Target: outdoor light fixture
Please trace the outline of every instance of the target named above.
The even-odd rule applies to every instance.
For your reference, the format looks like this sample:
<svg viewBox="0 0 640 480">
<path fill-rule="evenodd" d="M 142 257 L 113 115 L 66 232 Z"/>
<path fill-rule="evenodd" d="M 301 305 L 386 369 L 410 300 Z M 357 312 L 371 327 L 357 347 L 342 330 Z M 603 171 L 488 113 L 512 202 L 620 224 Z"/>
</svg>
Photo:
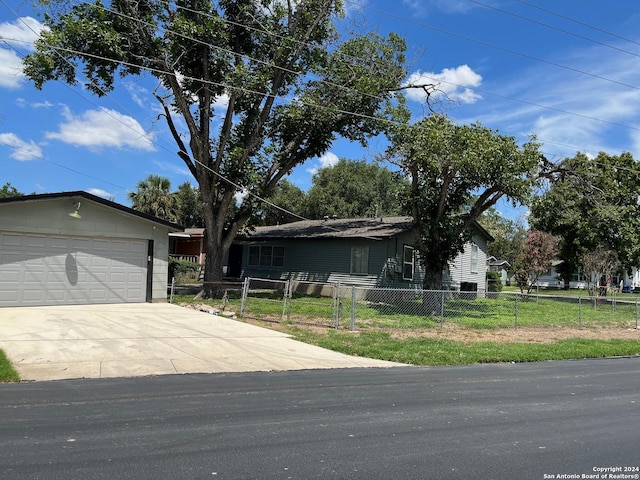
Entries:
<svg viewBox="0 0 640 480">
<path fill-rule="evenodd" d="M 70 216 L 77 219 L 81 219 L 82 218 L 80 214 L 79 213 L 80 205 L 82 205 L 78 201 L 76 209 L 72 212 L 68 214 Z"/>
</svg>

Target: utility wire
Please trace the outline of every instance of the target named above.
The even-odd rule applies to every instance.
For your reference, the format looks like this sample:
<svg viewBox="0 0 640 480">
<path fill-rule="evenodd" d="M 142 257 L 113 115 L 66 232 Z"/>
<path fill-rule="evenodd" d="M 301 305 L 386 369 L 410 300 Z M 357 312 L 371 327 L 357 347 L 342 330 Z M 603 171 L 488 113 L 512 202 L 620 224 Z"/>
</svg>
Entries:
<svg viewBox="0 0 640 480">
<path fill-rule="evenodd" d="M 640 128 L 609 121 L 536 103 L 505 96 L 471 87 L 473 91 L 517 102 L 579 117 L 629 129 L 640 131 Z M 235 54 L 235 52 L 170 30 L 165 30 L 168 32 L 203 45 L 228 53 Z M 469 0 L 470 2 L 546 26 L 550 28 L 556 28 L 549 25 L 485 4 L 476 0 Z M 303 74 L 303 72 L 299 72 L 272 64 L 246 55 L 241 55 L 250 60 L 297 75 Z M 254 30 L 283 39 L 284 37 L 265 30 L 256 29 L 241 23 L 232 21 L 224 18 L 223 20 L 233 25 Z M 98 6 L 101 8 L 112 13 L 148 26 L 153 26 L 152 24 L 128 15 L 107 8 L 102 6 Z M 214 16 L 208 13 L 183 7 L 178 7 L 191 13 L 200 14 L 207 17 L 214 18 Z M 431 77 L 423 76 L 435 82 L 448 84 L 463 88 L 470 88 L 450 82 Z M 347 90 L 356 91 L 352 88 L 321 80 L 321 82 L 333 86 Z M 586 37 L 578 36 L 581 38 L 608 46 Z M 361 61 L 366 61 L 357 57 L 349 56 L 350 58 Z M 621 49 L 616 49 L 639 57 L 640 56 Z M 373 98 L 379 99 L 378 96 L 364 94 Z M 560 30 L 571 35 L 573 33 L 562 30 Z M 310 45 L 309 43 L 297 42 L 306 45 Z M 89 4 L 88 0 L 81 3 Z"/>
<path fill-rule="evenodd" d="M 522 15 L 475 0 L 467 0 L 470 2 L 495 11 L 539 25 L 543 26 L 549 29 L 555 30 L 568 35 L 609 48 L 615 50 L 640 58 L 640 54 L 635 53 L 591 38 L 542 22 L 526 16 Z"/>
<path fill-rule="evenodd" d="M 513 0 L 530 7 L 544 12 L 549 14 L 563 19 L 602 33 L 606 34 L 615 38 L 635 44 L 640 46 L 640 42 L 621 36 L 617 34 L 592 25 L 587 23 L 568 16 L 563 15 L 548 9 L 539 6 L 527 1 L 521 0 Z"/>
<path fill-rule="evenodd" d="M 351 0 L 347 0 L 349 2 L 371 11 L 400 21 L 456 38 L 500 51 L 532 60 L 583 75 L 626 87 L 636 90 L 640 90 L 640 86 L 633 85 L 612 79 L 572 67 L 548 60 L 543 59 L 529 54 L 517 51 L 479 40 L 457 33 L 448 31 L 441 28 L 411 19 L 369 6 L 370 5 L 360 4 Z"/>
<path fill-rule="evenodd" d="M 557 111 L 563 113 L 575 115 L 585 118 L 593 120 L 600 121 L 614 125 L 623 127 L 628 128 L 634 128 L 626 125 L 618 124 L 604 120 L 598 119 L 596 118 L 565 111 L 551 107 L 545 107 L 545 106 L 508 97 L 501 96 L 497 94 L 493 94 L 490 92 L 482 92 L 484 93 L 504 98 L 510 100 L 519 101 L 519 102 L 528 104 Z M 302 219 L 304 218 L 286 210 L 266 200 L 261 198 L 250 192 L 249 192 L 243 187 L 231 181 L 220 174 L 212 170 L 206 166 L 202 164 L 196 160 L 194 160 L 205 168 L 211 171 L 225 181 L 226 181 L 242 191 L 247 191 L 249 195 L 273 207 L 281 210 L 286 213 Z M 125 65 L 133 66 L 155 72 L 167 75 L 176 75 L 172 72 L 165 72 L 157 69 L 153 69 L 139 66 L 134 64 L 130 64 L 116 60 L 98 56 L 93 55 L 89 55 L 82 52 L 76 52 L 72 50 L 68 49 L 58 49 L 60 50 L 65 51 L 78 55 L 83 55 L 100 59 Z M 239 88 L 233 86 L 221 84 L 216 82 L 209 82 L 209 83 L 225 88 Z M 268 93 L 260 92 L 250 91 L 246 89 L 241 89 L 247 92 L 265 96 L 269 95 Z M 202 83 L 206 83 L 205 80 L 187 77 L 190 80 L 197 81 Z M 354 112 L 340 111 L 340 113 L 347 114 L 351 114 L 358 115 Z M 301 72 L 290 71 L 289 72 L 297 75 Z M 217 48 L 216 46 L 202 42 L 203 43 L 212 47 Z M 124 15 L 126 17 L 131 19 L 136 20 L 135 18 Z M 454 84 L 450 82 L 445 82 L 441 80 L 437 80 L 443 83 L 448 83 Z M 370 118 L 374 119 L 377 117 L 365 116 L 366 118 Z M 197 41 L 196 39 L 185 37 L 185 38 Z M 124 188 L 117 185 L 111 184 L 120 188 Z M 411 22 L 408 18 L 403 20 Z M 323 107 L 318 105 L 313 105 L 316 107 Z M 444 33 L 451 34 L 451 32 L 446 32 Z M 234 53 L 228 50 L 226 52 Z M 257 61 L 255 58 L 251 60 Z M 2 3 L 6 5 L 3 0 Z M 614 83 L 620 83 L 615 81 L 614 81 Z M 88 101 L 84 96 L 83 98 Z M 385 13 L 384 11 L 379 13 Z M 277 67 L 274 64 L 273 67 Z M 479 2 L 473 2 L 476 3 L 481 3 Z M 111 12 L 114 13 L 119 13 L 117 12 Z M 588 73 L 586 72 L 580 72 L 583 73 Z M 68 168 L 66 167 L 62 166 L 64 168 Z M 73 171 L 73 169 L 68 169 Z M 79 172 L 75 171 L 78 173 L 83 173 Z"/>
</svg>

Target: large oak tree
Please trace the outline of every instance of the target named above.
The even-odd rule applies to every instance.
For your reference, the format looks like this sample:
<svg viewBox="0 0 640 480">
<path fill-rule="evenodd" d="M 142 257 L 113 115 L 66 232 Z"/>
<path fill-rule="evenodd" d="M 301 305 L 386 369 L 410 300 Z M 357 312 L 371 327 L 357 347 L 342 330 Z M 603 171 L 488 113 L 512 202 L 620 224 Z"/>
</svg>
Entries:
<svg viewBox="0 0 640 480">
<path fill-rule="evenodd" d="M 534 186 L 539 182 L 544 162 L 537 144 L 533 139 L 520 147 L 514 137 L 504 136 L 479 124 L 457 125 L 445 116 L 435 114 L 413 124 L 406 123 L 393 129 L 388 157 L 402 169 L 411 182 L 405 198 L 414 222 L 419 259 L 425 270 L 424 285 L 425 290 L 438 290 L 442 288 L 442 271 L 464 248 L 465 243 L 469 241 L 475 224 L 481 215 L 503 198 L 515 204 L 528 203 Z"/>
<path fill-rule="evenodd" d="M 75 85 L 78 68 L 89 80 L 86 89 L 103 96 L 117 86 L 116 76 L 147 75 L 157 78 L 156 96 L 179 156 L 198 182 L 207 234 L 205 282 L 206 295 L 212 293 L 215 283 L 221 280 L 224 255 L 234 238 L 259 207 L 259 202 L 292 168 L 327 151 L 337 136 L 364 143 L 369 134 L 379 134 L 385 123 L 381 118 L 386 102 L 393 100 L 405 77 L 403 40 L 393 33 L 387 37 L 371 34 L 340 39 L 332 20 L 341 13 L 341 0 L 180 0 L 173 2 L 158 0 L 113 0 L 106 5 L 101 0 L 73 4 L 58 15 L 44 18 L 48 29 L 43 31 L 34 52 L 25 59 L 25 73 L 39 89 L 46 81 L 59 79 Z M 247 193 L 231 219 L 227 218 L 239 190 Z"/>
</svg>

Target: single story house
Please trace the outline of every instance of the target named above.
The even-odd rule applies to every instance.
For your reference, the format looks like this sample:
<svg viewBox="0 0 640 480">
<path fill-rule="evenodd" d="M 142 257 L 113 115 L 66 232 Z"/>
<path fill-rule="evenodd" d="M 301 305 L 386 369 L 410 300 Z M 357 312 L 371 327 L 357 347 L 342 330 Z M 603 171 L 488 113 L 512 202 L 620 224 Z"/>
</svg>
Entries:
<svg viewBox="0 0 640 480">
<path fill-rule="evenodd" d="M 206 249 L 204 232 L 205 228 L 188 228 L 181 232 L 173 232 L 169 233 L 169 256 L 178 260 L 183 260 L 192 262 L 200 265 L 204 265 L 206 257 Z"/>
<path fill-rule="evenodd" d="M 0 199 L 0 307 L 116 303 L 166 301 L 169 233 L 182 230 L 180 226 L 140 212 L 83 191 L 68 192 L 23 196 Z"/>
<path fill-rule="evenodd" d="M 415 238 L 411 217 L 386 217 L 380 218 L 306 220 L 275 226 L 256 227 L 254 231 L 237 238 L 235 247 L 230 250 L 228 259 L 229 271 L 237 272 L 240 278 L 253 277 L 257 278 L 280 279 L 371 287 L 412 288 L 423 288 L 423 273 L 414 248 Z M 443 284 L 446 289 L 486 291 L 487 254 L 487 244 L 493 237 L 478 224 L 474 224 L 472 239 L 443 273 Z"/>
</svg>

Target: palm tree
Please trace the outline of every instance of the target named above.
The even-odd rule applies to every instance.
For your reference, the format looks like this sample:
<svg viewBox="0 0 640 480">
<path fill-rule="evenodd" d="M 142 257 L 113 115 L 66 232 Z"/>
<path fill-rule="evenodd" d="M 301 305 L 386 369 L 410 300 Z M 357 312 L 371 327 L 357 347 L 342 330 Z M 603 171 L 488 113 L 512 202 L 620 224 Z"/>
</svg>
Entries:
<svg viewBox="0 0 640 480">
<path fill-rule="evenodd" d="M 138 183 L 136 192 L 130 192 L 128 195 L 132 203 L 132 208 L 141 212 L 149 214 L 165 220 L 175 222 L 178 218 L 176 211 L 176 202 L 174 196 L 170 191 L 171 185 L 169 179 L 155 174 L 150 174 L 146 179 Z"/>
</svg>

